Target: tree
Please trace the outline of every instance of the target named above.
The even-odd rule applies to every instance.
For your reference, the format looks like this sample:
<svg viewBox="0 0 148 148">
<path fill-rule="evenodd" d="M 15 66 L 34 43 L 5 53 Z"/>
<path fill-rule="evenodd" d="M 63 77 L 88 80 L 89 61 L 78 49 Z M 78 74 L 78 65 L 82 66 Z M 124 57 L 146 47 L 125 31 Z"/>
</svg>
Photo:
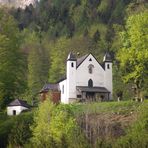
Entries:
<svg viewBox="0 0 148 148">
<path fill-rule="evenodd" d="M 43 86 L 46 83 L 48 79 L 49 61 L 49 55 L 47 50 L 42 43 L 42 38 L 35 32 L 30 32 L 29 30 L 25 29 L 23 33 L 24 33 L 25 39 L 23 47 L 26 51 L 28 54 L 27 59 L 28 69 L 27 73 L 28 79 L 27 81 L 28 85 L 28 89 L 26 93 L 31 97 L 29 99 L 28 97 L 28 101 L 33 101 L 30 99 L 34 99 L 32 97 L 36 97 L 36 96 Z"/>
<path fill-rule="evenodd" d="M 138 99 L 139 98 L 143 97 L 141 95 L 142 90 L 147 88 L 148 82 L 147 78 L 148 72 L 148 43 L 147 45 L 148 39 L 148 30 L 147 26 L 148 22 L 148 14 L 146 10 L 145 12 L 141 12 L 143 13 L 133 15 L 128 18 L 126 24 L 126 30 L 122 32 L 121 31 L 122 45 L 123 45 L 121 49 L 119 51 L 117 55 L 117 57 L 120 62 L 121 69 L 123 70 L 123 78 L 124 82 L 132 82 L 135 86 L 135 87 Z"/>
<path fill-rule="evenodd" d="M 25 78 L 26 78 L 25 73 L 25 68 L 24 57 L 20 47 L 22 42 L 22 38 L 20 33 L 17 27 L 17 23 L 15 22 L 14 18 L 7 13 L 1 10 L 0 11 L 0 107 L 3 107 L 11 101 L 11 99 L 13 99 L 23 92 L 25 87 L 26 87 Z"/>
<path fill-rule="evenodd" d="M 77 52 L 79 52 L 81 56 L 85 54 L 88 54 L 88 50 L 90 53 L 90 50 L 92 46 L 92 40 L 90 38 L 86 38 L 77 36 L 70 39 L 65 38 L 67 37 L 63 37 L 59 38 L 56 42 L 51 42 L 49 46 L 50 52 L 50 57 L 51 63 L 49 71 L 49 82 L 56 82 L 65 74 L 66 70 L 66 60 L 68 55 L 71 51 L 76 55 Z M 94 54 L 94 51 L 93 52 Z"/>
<path fill-rule="evenodd" d="M 38 110 L 35 115 L 34 118 L 34 126 L 32 126 L 33 136 L 31 140 L 34 147 L 41 147 L 60 148 L 64 147 L 65 148 L 69 148 L 80 147 L 78 148 L 88 147 L 84 137 L 83 136 L 78 127 L 74 118 L 71 113 L 67 110 L 66 105 L 56 106 L 51 102 L 48 99 L 39 105 L 39 106 Z"/>
<path fill-rule="evenodd" d="M 29 140 L 32 135 L 32 134 L 30 127 L 31 123 L 32 125 L 33 119 L 33 114 L 30 112 L 26 113 L 25 113 L 21 115 L 17 116 L 12 124 L 11 130 L 9 132 L 9 146 L 16 147 L 21 147 L 30 142 L 29 141 Z"/>
</svg>

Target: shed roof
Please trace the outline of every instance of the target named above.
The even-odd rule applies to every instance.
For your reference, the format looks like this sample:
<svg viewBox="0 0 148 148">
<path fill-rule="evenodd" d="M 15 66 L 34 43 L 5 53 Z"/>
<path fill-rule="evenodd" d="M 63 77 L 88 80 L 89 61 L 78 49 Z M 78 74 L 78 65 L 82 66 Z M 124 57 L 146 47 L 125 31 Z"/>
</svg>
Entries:
<svg viewBox="0 0 148 148">
<path fill-rule="evenodd" d="M 30 107 L 29 103 L 28 105 L 26 101 L 18 99 L 15 99 L 15 100 L 11 102 L 8 106 L 10 107 L 11 106 L 22 106 L 27 108 L 31 108 Z"/>
<path fill-rule="evenodd" d="M 40 93 L 44 92 L 48 92 L 49 90 L 58 91 L 59 91 L 59 84 L 55 84 L 47 83 L 49 84 L 45 84 L 41 90 Z"/>
<path fill-rule="evenodd" d="M 104 87 L 95 87 L 81 86 L 77 86 L 77 89 L 81 91 L 82 92 L 92 92 L 105 93 L 111 93 Z"/>
</svg>

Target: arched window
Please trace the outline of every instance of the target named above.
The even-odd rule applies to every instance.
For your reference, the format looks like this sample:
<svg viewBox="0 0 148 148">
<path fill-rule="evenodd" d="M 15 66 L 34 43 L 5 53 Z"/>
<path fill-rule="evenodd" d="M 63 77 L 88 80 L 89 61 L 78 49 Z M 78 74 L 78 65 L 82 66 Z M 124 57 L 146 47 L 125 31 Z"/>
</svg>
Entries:
<svg viewBox="0 0 148 148">
<path fill-rule="evenodd" d="M 72 67 L 74 67 L 74 63 L 72 61 L 71 66 Z"/>
<path fill-rule="evenodd" d="M 88 67 L 88 71 L 91 75 L 93 73 L 93 69 L 94 67 L 91 63 Z"/>
<path fill-rule="evenodd" d="M 88 83 L 88 87 L 93 87 L 93 83 L 92 79 L 89 79 Z"/>
</svg>

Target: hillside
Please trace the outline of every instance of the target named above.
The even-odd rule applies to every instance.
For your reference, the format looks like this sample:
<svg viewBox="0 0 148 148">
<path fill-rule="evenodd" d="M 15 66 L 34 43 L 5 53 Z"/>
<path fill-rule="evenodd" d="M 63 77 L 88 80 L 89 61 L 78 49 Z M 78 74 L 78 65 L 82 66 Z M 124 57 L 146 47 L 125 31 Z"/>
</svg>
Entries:
<svg viewBox="0 0 148 148">
<path fill-rule="evenodd" d="M 96 147 L 101 148 L 107 147 L 116 148 L 128 147 L 135 148 L 144 148 L 148 146 L 148 137 L 147 132 L 148 126 L 147 122 L 148 116 L 148 101 L 141 103 L 130 101 L 123 101 L 119 102 L 105 102 L 99 103 L 83 104 L 59 105 L 54 107 L 55 112 L 50 113 L 54 106 L 48 103 L 50 102 L 46 102 L 40 105 L 39 110 L 36 107 L 32 112 L 24 113 L 14 118 L 5 116 L 1 112 L 0 121 L 0 139 L 1 147 L 7 144 L 7 137 L 11 135 L 13 138 L 9 139 L 9 142 L 14 146 L 20 144 L 21 146 L 25 145 L 29 146 L 29 140 L 35 133 L 39 141 L 43 142 L 45 147 L 50 143 L 50 137 L 42 138 L 38 136 L 40 129 L 43 135 L 45 129 L 47 136 L 48 130 L 47 132 L 48 127 L 53 133 L 52 138 L 53 143 L 57 145 L 59 144 L 58 136 L 60 136 L 64 132 L 65 134 L 65 128 L 68 128 L 72 127 L 73 122 L 70 120 L 72 119 L 76 120 L 76 123 L 80 129 L 79 132 L 80 132 L 77 140 L 78 143 L 82 143 L 77 148 L 81 147 L 83 143 L 83 138 L 79 136 L 84 134 L 85 139 L 85 143 L 82 148 Z M 35 119 L 39 118 L 38 122 L 34 120 L 36 126 L 39 125 L 36 132 L 36 128 L 30 131 L 30 127 L 33 123 L 33 118 Z M 69 142 L 66 136 L 61 138 L 64 139 L 64 144 Z M 46 119 L 50 116 L 50 122 Z M 73 141 L 77 137 L 71 137 Z M 72 135 L 75 136 L 77 129 Z M 65 124 L 69 124 L 69 127 Z M 33 132 L 33 134 L 29 132 Z"/>
<path fill-rule="evenodd" d="M 147 26 L 148 22 L 148 5 L 147 0 L 38 0 L 0 0 L 0 94 L 0 148 L 10 147 L 43 148 L 110 148 L 148 148 L 148 142 L 148 71 L 148 30 Z M 61 104 L 55 105 L 49 99 L 40 104 L 40 99 L 39 92 L 44 85 L 50 83 L 55 83 L 64 76 L 66 69 L 66 65 L 67 55 L 72 51 L 78 58 L 86 54 L 92 53 L 100 63 L 105 53 L 109 52 L 113 61 L 113 100 L 109 102 L 100 102 L 68 104 L 68 105 Z M 21 98 L 29 103 L 34 105 L 31 111 L 22 113 L 21 115 L 10 117 L 6 115 L 6 106 L 16 98 Z M 119 96 L 122 101 L 117 103 L 116 101 Z M 131 101 L 136 99 L 137 102 Z M 28 5 L 32 3 L 36 5 Z"/>
<path fill-rule="evenodd" d="M 66 68 L 65 62 L 68 54 L 72 51 L 77 57 L 81 57 L 91 52 L 101 64 L 104 55 L 107 51 L 110 52 L 113 62 L 113 97 L 115 101 L 117 98 L 117 94 L 123 94 L 123 98 L 129 99 L 142 96 L 144 99 L 147 95 L 147 59 L 147 46 L 146 26 L 147 22 L 147 4 L 146 0 L 138 1 L 128 0 L 124 1 L 112 0 L 93 0 L 95 1 L 87 0 L 40 0 L 35 6 L 29 5 L 25 9 L 17 8 L 18 9 L 12 8 L 7 9 L 6 7 L 0 9 L 0 25 L 3 29 L 0 32 L 1 45 L 0 55 L 5 55 L 0 58 L 0 67 L 2 67 L 0 73 L 0 91 L 1 89 L 0 98 L 1 100 L 0 105 L 3 108 L 12 100 L 17 97 L 21 96 L 26 100 L 31 103 L 33 98 L 37 102 L 39 98 L 38 93 L 45 83 L 55 83 L 64 76 Z M 138 39 L 139 35 L 143 37 L 143 40 Z M 138 50 L 136 55 L 134 54 L 136 50 Z M 17 3 L 22 1 L 13 1 Z M 5 78 L 6 74 L 9 79 Z M 131 61 L 136 60 L 136 63 Z M 8 47 L 5 48 L 6 44 Z"/>
<path fill-rule="evenodd" d="M 141 104 L 134 102 L 119 102 L 101 103 L 81 105 L 80 109 L 82 109 L 81 115 L 78 118 L 79 123 L 84 131 L 86 135 L 93 147 L 98 147 L 102 148 L 110 146 L 111 147 L 118 147 L 116 148 L 125 147 L 137 148 L 139 147 L 143 148 L 148 146 L 148 137 L 147 133 L 148 133 L 147 127 L 148 127 L 147 121 L 148 117 L 148 102 L 146 101 Z"/>
</svg>

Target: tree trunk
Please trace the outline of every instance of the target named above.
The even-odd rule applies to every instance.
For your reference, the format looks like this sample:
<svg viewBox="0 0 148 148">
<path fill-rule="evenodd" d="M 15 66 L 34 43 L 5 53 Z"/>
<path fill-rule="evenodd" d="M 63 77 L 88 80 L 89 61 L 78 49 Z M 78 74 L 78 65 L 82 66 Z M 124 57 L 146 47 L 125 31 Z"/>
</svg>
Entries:
<svg viewBox="0 0 148 148">
<path fill-rule="evenodd" d="M 138 101 L 143 102 L 143 98 L 140 85 L 140 81 L 136 81 L 135 86 L 136 84 L 136 101 Z"/>
</svg>

